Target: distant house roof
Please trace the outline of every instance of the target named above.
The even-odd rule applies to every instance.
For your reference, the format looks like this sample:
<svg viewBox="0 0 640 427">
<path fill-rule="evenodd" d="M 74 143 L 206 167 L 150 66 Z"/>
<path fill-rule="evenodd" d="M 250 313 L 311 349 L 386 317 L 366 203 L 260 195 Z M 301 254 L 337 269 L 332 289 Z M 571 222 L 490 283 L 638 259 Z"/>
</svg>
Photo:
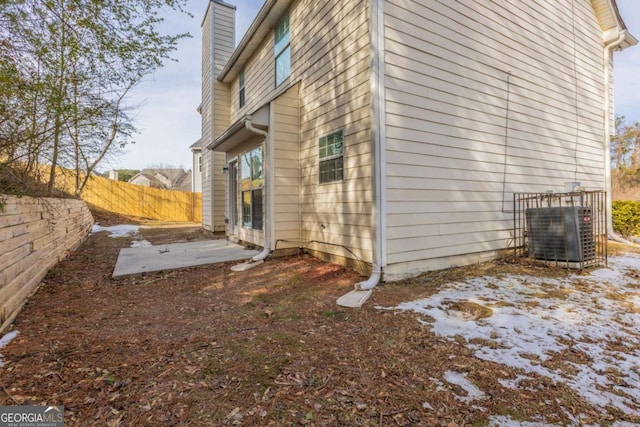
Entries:
<svg viewBox="0 0 640 427">
<path fill-rule="evenodd" d="M 147 186 L 155 188 L 159 188 L 172 190 L 191 191 L 191 171 L 186 172 L 180 168 L 146 168 L 131 178 L 128 182 L 134 184 Z"/>
<path fill-rule="evenodd" d="M 169 182 L 172 184 L 181 178 L 186 172 L 181 168 L 148 168 L 141 171 L 142 173 L 155 176 L 159 179 L 165 178 Z"/>
<path fill-rule="evenodd" d="M 163 183 L 156 178 L 156 177 L 151 174 L 147 174 L 142 172 L 139 172 L 127 181 L 132 184 L 139 185 L 156 188 L 165 188 Z"/>
<path fill-rule="evenodd" d="M 189 145 L 189 149 L 193 152 L 197 152 L 201 151 L 202 147 L 202 141 L 203 140 L 199 139 L 197 141 L 190 146 Z"/>
<path fill-rule="evenodd" d="M 182 176 L 175 184 L 174 190 L 191 192 L 193 191 L 192 186 L 192 171 L 190 170 L 183 175 Z"/>
</svg>

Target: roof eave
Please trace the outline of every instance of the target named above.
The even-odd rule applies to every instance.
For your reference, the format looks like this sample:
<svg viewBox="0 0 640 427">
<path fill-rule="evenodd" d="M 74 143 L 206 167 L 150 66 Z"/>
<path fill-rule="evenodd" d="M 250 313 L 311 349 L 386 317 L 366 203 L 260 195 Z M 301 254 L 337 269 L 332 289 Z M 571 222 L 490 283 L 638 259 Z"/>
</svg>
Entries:
<svg viewBox="0 0 640 427">
<path fill-rule="evenodd" d="M 235 148 L 244 141 L 256 135 L 247 125 L 247 122 L 256 128 L 266 131 L 269 129 L 270 105 L 266 104 L 254 112 L 254 114 L 244 116 L 230 126 L 218 137 L 204 148 L 214 151 L 227 152 Z"/>
<path fill-rule="evenodd" d="M 624 30 L 625 36 L 625 37 L 621 46 L 620 45 L 621 49 L 626 49 L 626 48 L 634 46 L 638 44 L 638 39 L 636 38 L 627 31 L 629 30 Z"/>
<path fill-rule="evenodd" d="M 203 147 L 209 150 L 216 151 L 220 146 L 223 143 L 236 133 L 245 128 L 244 117 L 237 121 L 228 128 L 219 136 L 213 141 L 205 146 Z"/>
<path fill-rule="evenodd" d="M 275 25 L 274 20 L 279 19 L 284 10 L 291 4 L 292 0 L 266 0 L 256 17 L 238 45 L 230 57 L 222 71 L 221 71 L 216 79 L 222 82 L 229 83 L 237 76 L 244 64 L 260 46 L 268 33 Z M 275 8 L 276 4 L 280 7 Z"/>
<path fill-rule="evenodd" d="M 611 8 L 613 9 L 613 13 L 615 16 L 617 23 L 621 30 L 626 30 L 627 28 L 625 23 L 619 11 L 619 9 L 616 0 L 610 0 L 611 2 Z"/>
<path fill-rule="evenodd" d="M 603 32 L 603 40 L 605 45 L 623 35 L 623 40 L 618 46 L 621 50 L 636 45 L 638 41 L 628 30 L 619 10 L 616 0 L 591 0 L 596 11 L 598 20 Z"/>
</svg>

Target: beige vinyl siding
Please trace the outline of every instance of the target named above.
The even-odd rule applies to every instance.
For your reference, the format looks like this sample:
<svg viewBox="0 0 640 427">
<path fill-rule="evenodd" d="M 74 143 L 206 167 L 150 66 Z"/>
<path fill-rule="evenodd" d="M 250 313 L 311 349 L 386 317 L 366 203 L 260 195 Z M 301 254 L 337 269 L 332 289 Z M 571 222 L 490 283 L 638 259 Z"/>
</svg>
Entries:
<svg viewBox="0 0 640 427">
<path fill-rule="evenodd" d="M 202 47 L 203 51 L 202 74 L 202 135 L 203 147 L 209 144 L 229 126 L 230 120 L 229 103 L 230 95 L 228 85 L 217 81 L 216 77 L 223 68 L 234 49 L 234 9 L 225 5 L 215 2 L 211 2 L 203 23 L 203 34 Z M 215 153 L 203 148 L 203 228 L 213 231 L 223 231 L 225 227 L 225 184 L 226 176 L 221 172 L 226 163 L 226 157 L 224 153 Z"/>
<path fill-rule="evenodd" d="M 192 191 L 195 192 L 202 193 L 202 173 L 201 166 L 202 158 L 201 160 L 202 155 L 200 151 L 192 151 Z"/>
<path fill-rule="evenodd" d="M 280 171 L 276 166 L 276 173 L 287 174 L 287 183 L 298 177 L 300 181 L 298 195 L 293 194 L 294 186 L 288 186 L 286 190 L 289 194 L 279 194 L 275 200 L 276 218 L 276 232 L 294 236 L 296 232 L 293 227 L 296 220 L 302 224 L 302 243 L 311 249 L 343 257 L 359 258 L 371 263 L 371 153 L 369 71 L 370 67 L 368 9 L 368 0 L 343 0 L 337 8 L 335 3 L 306 0 L 293 1 L 290 8 L 291 58 L 291 75 L 280 87 L 275 87 L 273 32 L 269 35 L 253 56 L 244 64 L 246 103 L 242 109 L 238 109 L 238 77 L 231 83 L 231 122 L 235 122 L 283 94 L 287 99 L 291 85 L 299 84 L 299 126 L 289 126 L 288 138 L 297 133 L 299 140 L 299 174 L 295 174 L 290 166 L 294 164 L 293 151 L 280 146 L 280 132 L 275 131 L 276 164 L 288 164 Z M 319 184 L 318 157 L 318 141 L 321 136 L 344 129 L 344 181 Z M 282 116 L 278 115 L 276 102 L 276 127 Z M 356 255 L 346 250 L 340 246 L 349 247 Z M 315 241 L 330 243 L 304 243 Z M 286 178 L 280 175 L 278 182 Z"/>
<path fill-rule="evenodd" d="M 213 153 L 205 148 L 209 143 L 213 141 L 212 130 L 212 85 L 213 85 L 211 52 L 212 46 L 211 30 L 213 14 L 211 13 L 212 3 L 210 3 L 202 24 L 202 39 L 201 90 L 202 96 L 200 108 L 201 120 L 202 162 L 202 225 L 205 230 L 213 231 L 213 183 L 212 179 L 213 159 Z"/>
<path fill-rule="evenodd" d="M 301 201 L 303 242 L 313 241 L 330 243 L 307 243 L 307 248 L 343 257 L 361 259 L 369 263 L 372 259 L 371 214 L 372 204 L 371 183 L 371 147 L 369 77 L 370 57 L 369 48 L 368 1 L 360 0 L 343 1 L 339 8 L 329 2 L 316 2 L 308 0 L 294 3 L 291 14 L 292 82 L 301 77 Z M 344 131 L 344 181 L 319 184 L 319 161 L 318 142 L 320 137 L 340 129 Z M 340 246 L 349 247 L 352 253 Z"/>
<path fill-rule="evenodd" d="M 366 0 L 352 0 L 345 2 L 338 8 L 330 2 L 315 2 L 308 0 L 293 2 L 290 9 L 291 19 L 291 76 L 279 87 L 275 88 L 274 53 L 273 31 L 262 45 L 244 65 L 245 71 L 246 104 L 242 109 L 238 109 L 238 76 L 231 85 L 231 119 L 233 123 L 245 114 L 253 112 L 277 96 L 286 87 L 302 78 L 304 87 L 308 87 L 309 101 L 319 98 L 325 102 L 334 98 L 336 94 L 344 93 L 344 89 L 336 86 L 350 84 L 344 75 L 338 82 L 331 79 L 346 72 L 351 73 L 349 77 L 353 77 L 353 71 L 362 71 L 368 68 L 369 62 L 361 62 L 362 55 L 368 56 L 368 49 L 362 50 L 364 46 L 368 47 L 368 26 L 366 12 Z M 360 54 L 356 59 L 351 57 L 355 54 Z M 336 30 L 336 23 L 340 29 Z"/>
<path fill-rule="evenodd" d="M 214 73 L 213 88 L 213 140 L 225 131 L 230 124 L 230 91 L 229 86 L 215 79 L 225 66 L 235 47 L 234 33 L 235 29 L 235 9 L 216 3 L 214 7 L 215 14 L 214 37 L 215 46 L 213 60 Z M 226 164 L 226 154 L 219 152 L 213 152 L 213 221 L 215 231 L 224 231 L 226 227 L 225 223 L 226 211 L 226 176 L 222 171 Z"/>
<path fill-rule="evenodd" d="M 385 2 L 385 62 L 387 211 L 388 260 L 389 264 L 504 249 L 510 238 L 512 198 L 513 191 L 563 191 L 565 182 L 578 181 L 591 190 L 603 187 L 602 117 L 603 89 L 602 34 L 589 0 L 479 2 L 470 0 L 452 2 L 395 0 Z"/>
<path fill-rule="evenodd" d="M 300 247 L 301 228 L 300 201 L 300 121 L 299 86 L 296 85 L 274 100 L 271 105 L 273 112 L 273 126 L 274 164 L 272 170 L 272 174 L 274 194 L 274 229 L 272 247 L 277 249 L 294 248 Z"/>
<path fill-rule="evenodd" d="M 213 188 L 212 192 L 213 206 L 212 220 L 214 225 L 214 231 L 225 231 L 226 227 L 225 223 L 226 211 L 226 198 L 225 194 L 226 184 L 226 176 L 222 171 L 226 164 L 226 157 L 224 153 L 212 152 L 213 156 L 213 161 L 212 174 L 214 178 L 213 181 Z"/>
<path fill-rule="evenodd" d="M 238 120 L 243 116 L 253 112 L 267 103 L 274 97 L 274 71 L 273 36 L 271 35 L 256 53 L 244 66 L 245 72 L 245 105 L 239 109 L 239 79 L 235 78 L 233 82 L 230 86 L 230 111 L 232 123 Z"/>
</svg>

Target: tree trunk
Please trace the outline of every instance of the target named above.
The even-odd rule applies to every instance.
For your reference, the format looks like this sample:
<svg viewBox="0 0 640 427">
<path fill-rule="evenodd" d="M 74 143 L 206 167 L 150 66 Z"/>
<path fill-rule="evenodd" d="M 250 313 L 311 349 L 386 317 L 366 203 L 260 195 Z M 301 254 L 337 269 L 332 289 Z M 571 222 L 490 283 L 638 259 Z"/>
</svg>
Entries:
<svg viewBox="0 0 640 427">
<path fill-rule="evenodd" d="M 60 28 L 60 41 L 59 76 L 58 83 L 54 95 L 55 99 L 54 112 L 55 117 L 51 165 L 47 190 L 51 196 L 55 187 L 56 171 L 60 150 L 61 135 L 62 131 L 63 108 L 65 73 L 65 67 L 66 27 L 64 6 L 62 6 L 60 15 L 62 20 Z"/>
</svg>

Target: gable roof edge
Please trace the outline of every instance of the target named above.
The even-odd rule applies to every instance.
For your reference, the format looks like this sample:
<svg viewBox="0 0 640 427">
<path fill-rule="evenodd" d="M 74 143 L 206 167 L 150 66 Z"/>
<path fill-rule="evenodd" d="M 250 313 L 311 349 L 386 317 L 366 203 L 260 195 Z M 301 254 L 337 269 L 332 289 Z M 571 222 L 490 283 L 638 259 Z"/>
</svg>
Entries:
<svg viewBox="0 0 640 427">
<path fill-rule="evenodd" d="M 280 16 L 288 7 L 293 0 L 266 0 L 259 12 L 240 42 L 219 74 L 217 78 L 218 81 L 229 83 L 237 74 L 245 63 L 259 47 L 270 30 L 275 27 L 276 19 L 280 19 Z"/>
<path fill-rule="evenodd" d="M 592 5 L 601 28 L 603 32 L 603 42 L 606 44 L 613 39 L 617 39 L 620 34 L 624 36 L 622 43 L 618 46 L 622 49 L 636 45 L 638 41 L 634 36 L 630 34 L 617 6 L 616 0 L 591 0 Z"/>
</svg>

